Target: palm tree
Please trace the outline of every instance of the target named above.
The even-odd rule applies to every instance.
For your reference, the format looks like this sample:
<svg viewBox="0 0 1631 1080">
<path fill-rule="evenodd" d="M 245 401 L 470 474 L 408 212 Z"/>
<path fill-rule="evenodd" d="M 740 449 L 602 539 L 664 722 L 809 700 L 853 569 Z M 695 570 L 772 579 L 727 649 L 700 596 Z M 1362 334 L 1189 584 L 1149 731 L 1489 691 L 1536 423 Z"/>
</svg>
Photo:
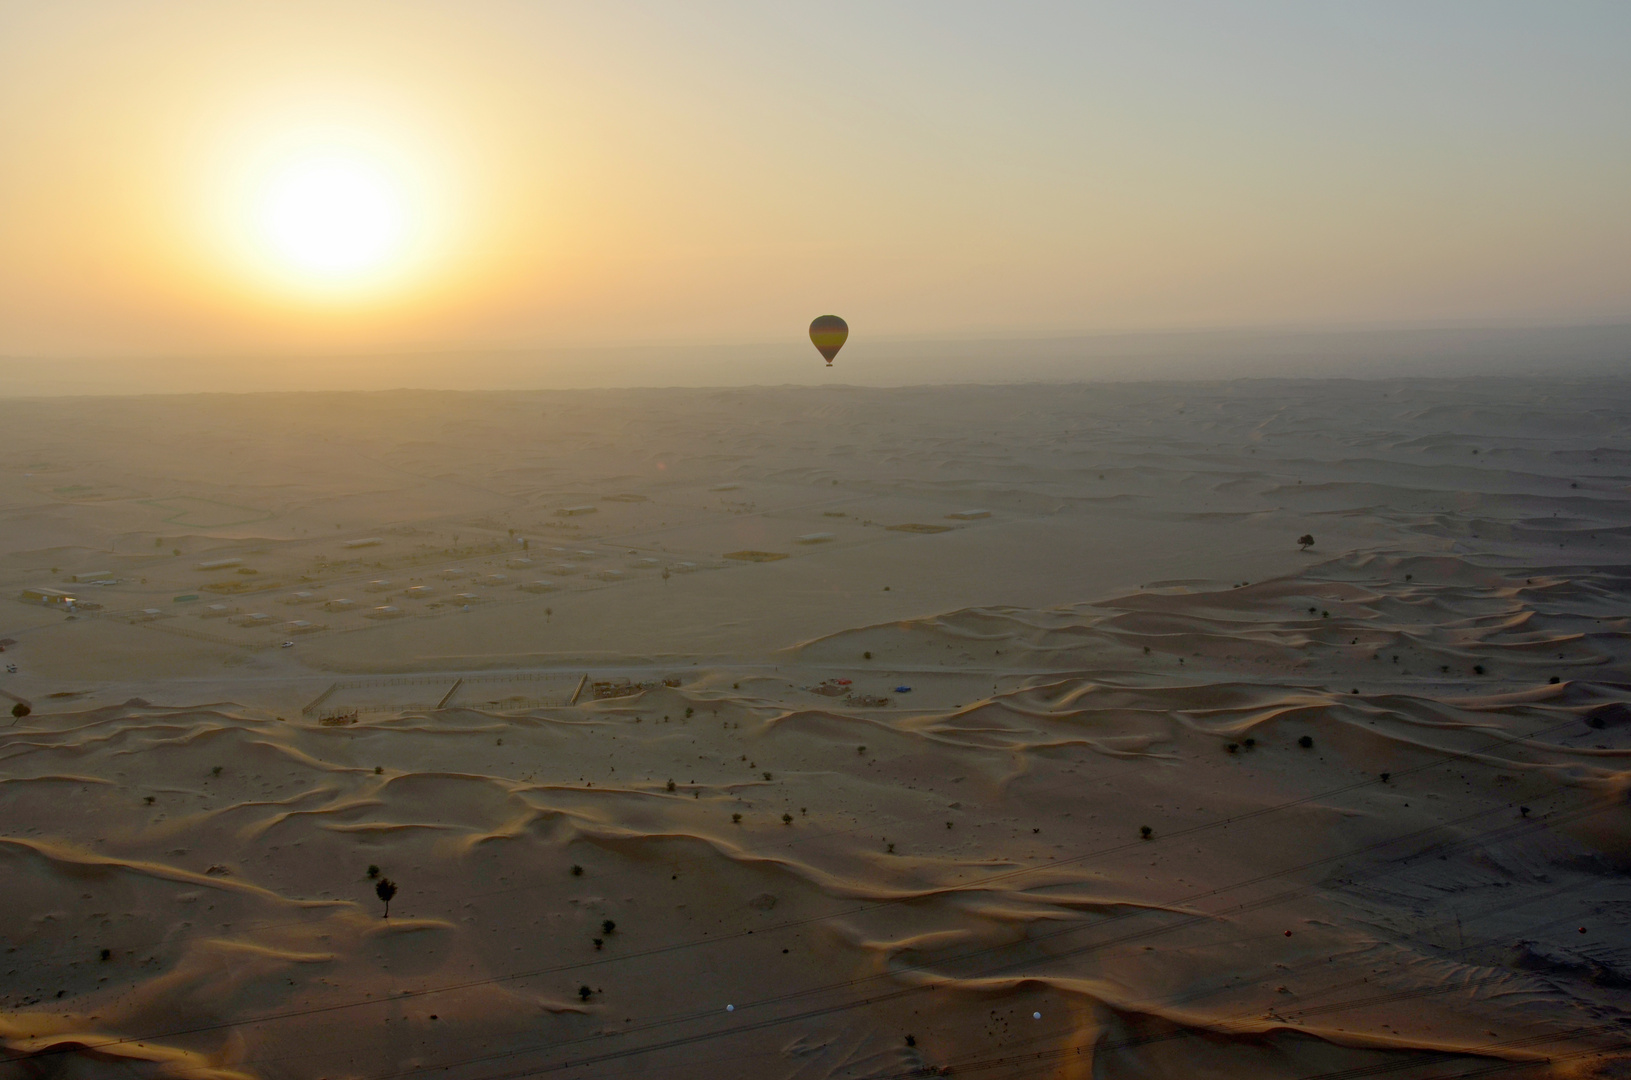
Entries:
<svg viewBox="0 0 1631 1080">
<path fill-rule="evenodd" d="M 388 878 L 381 878 L 376 885 L 376 893 L 380 900 L 384 902 L 385 908 L 384 918 L 388 919 L 390 902 L 398 891 L 397 885 Z"/>
</svg>

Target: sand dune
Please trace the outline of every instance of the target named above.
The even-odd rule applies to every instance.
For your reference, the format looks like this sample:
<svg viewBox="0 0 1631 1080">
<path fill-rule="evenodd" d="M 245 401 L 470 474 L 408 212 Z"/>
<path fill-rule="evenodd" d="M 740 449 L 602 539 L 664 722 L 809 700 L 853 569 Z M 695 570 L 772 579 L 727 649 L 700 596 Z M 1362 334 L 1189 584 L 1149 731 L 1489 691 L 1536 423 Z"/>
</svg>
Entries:
<svg viewBox="0 0 1631 1080">
<path fill-rule="evenodd" d="M 1627 625 L 1631 389 L 1620 383 L 1417 382 L 1072 387 L 106 399 L 5 409 L 4 674 L 0 688 L 32 709 L 0 732 L 0 1041 L 17 1075 L 244 1077 L 778 1076 L 1308 1077 L 1625 1074 L 1631 970 L 1631 712 Z M 210 602 L 267 614 L 374 594 L 407 613 L 390 621 L 339 608 L 308 634 L 200 615 Z M 514 559 L 581 569 L 534 593 Z M 75 610 L 9 599 L 43 586 L 75 591 Z M 773 562 L 726 560 L 741 549 L 786 554 Z M 106 567 L 111 585 L 67 580 Z M 374 887 L 395 881 L 388 919 Z"/>
</svg>

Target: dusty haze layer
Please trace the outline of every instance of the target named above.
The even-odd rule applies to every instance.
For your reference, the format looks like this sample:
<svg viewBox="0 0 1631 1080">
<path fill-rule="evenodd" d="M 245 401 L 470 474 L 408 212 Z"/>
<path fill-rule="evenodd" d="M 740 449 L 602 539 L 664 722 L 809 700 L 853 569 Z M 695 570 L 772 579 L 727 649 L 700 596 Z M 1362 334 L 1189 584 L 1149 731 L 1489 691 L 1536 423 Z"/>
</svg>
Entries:
<svg viewBox="0 0 1631 1080">
<path fill-rule="evenodd" d="M 0 692 L 29 710 L 0 734 L 0 1035 L 16 1075 L 256 1077 L 780 1076 L 1319 1077 L 1624 1076 L 1628 1063 L 1631 706 L 1626 691 L 1631 382 L 1472 379 L 920 388 L 325 394 L 68 399 L 0 402 Z M 384 918 L 377 878 L 399 887 Z"/>
</svg>

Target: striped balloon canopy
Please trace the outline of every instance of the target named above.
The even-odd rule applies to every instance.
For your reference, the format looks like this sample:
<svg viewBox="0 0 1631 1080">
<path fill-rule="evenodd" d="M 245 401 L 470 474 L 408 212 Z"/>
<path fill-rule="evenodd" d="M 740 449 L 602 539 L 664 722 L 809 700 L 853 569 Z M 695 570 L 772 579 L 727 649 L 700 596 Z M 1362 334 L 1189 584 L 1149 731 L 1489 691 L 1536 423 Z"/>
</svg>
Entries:
<svg viewBox="0 0 1631 1080">
<path fill-rule="evenodd" d="M 834 315 L 826 315 L 816 318 L 810 325 L 809 333 L 812 342 L 830 367 L 834 358 L 847 340 L 848 326 L 842 318 Z"/>
</svg>

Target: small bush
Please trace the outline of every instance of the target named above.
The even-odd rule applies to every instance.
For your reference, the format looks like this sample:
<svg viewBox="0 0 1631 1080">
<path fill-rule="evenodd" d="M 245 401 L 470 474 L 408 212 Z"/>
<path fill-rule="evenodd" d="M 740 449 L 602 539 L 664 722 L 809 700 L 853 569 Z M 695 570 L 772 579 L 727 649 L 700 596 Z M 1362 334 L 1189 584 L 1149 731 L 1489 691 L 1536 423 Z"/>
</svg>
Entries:
<svg viewBox="0 0 1631 1080">
<path fill-rule="evenodd" d="M 1313 747 L 1313 741 L 1311 737 L 1307 735 L 1299 737 L 1298 744 L 1301 748 L 1307 749 Z"/>
<path fill-rule="evenodd" d="M 376 885 L 376 895 L 385 904 L 384 918 L 388 919 L 390 903 L 398 891 L 397 885 L 388 878 L 380 878 Z"/>
<path fill-rule="evenodd" d="M 766 782 L 771 781 L 773 776 L 772 772 L 766 771 L 761 774 Z"/>
<path fill-rule="evenodd" d="M 1142 839 L 1147 840 L 1151 840 L 1153 833 L 1153 828 L 1147 825 L 1140 826 L 1140 834 Z"/>
<path fill-rule="evenodd" d="M 732 822 L 736 824 L 740 823 L 742 819 L 742 815 L 739 811 L 732 814 Z"/>
<path fill-rule="evenodd" d="M 587 1002 L 593 992 L 589 986 L 585 985 L 581 985 L 578 989 L 578 995 L 582 1001 Z"/>
<path fill-rule="evenodd" d="M 366 873 L 367 878 L 374 879 L 378 877 L 380 873 L 380 867 L 371 863 L 367 868 Z"/>
<path fill-rule="evenodd" d="M 869 651 L 865 651 L 863 654 L 863 658 L 867 660 L 872 659 L 872 653 Z"/>
<path fill-rule="evenodd" d="M 675 780 L 669 779 L 666 784 L 666 790 L 671 793 L 676 791 L 676 785 Z"/>
<path fill-rule="evenodd" d="M 1485 674 L 1485 669 L 1483 665 L 1480 664 L 1473 667 L 1473 672 L 1478 675 L 1481 675 Z"/>
<path fill-rule="evenodd" d="M 26 704 L 22 702 L 16 702 L 11 709 L 12 716 L 19 719 L 30 715 L 31 711 L 30 707 Z"/>
<path fill-rule="evenodd" d="M 785 811 L 782 818 L 784 825 L 789 825 L 792 823 L 793 819 L 792 815 Z"/>
<path fill-rule="evenodd" d="M 616 924 L 613 920 L 608 919 L 603 921 L 601 925 L 602 933 L 607 936 L 611 935 L 615 932 Z"/>
<path fill-rule="evenodd" d="M 571 876 L 582 876 L 584 872 L 584 868 L 580 865 L 573 864 L 570 869 Z"/>
<path fill-rule="evenodd" d="M 111 950 L 107 948 L 102 948 L 99 953 L 100 960 L 105 962 L 110 960 L 112 955 Z"/>
</svg>

